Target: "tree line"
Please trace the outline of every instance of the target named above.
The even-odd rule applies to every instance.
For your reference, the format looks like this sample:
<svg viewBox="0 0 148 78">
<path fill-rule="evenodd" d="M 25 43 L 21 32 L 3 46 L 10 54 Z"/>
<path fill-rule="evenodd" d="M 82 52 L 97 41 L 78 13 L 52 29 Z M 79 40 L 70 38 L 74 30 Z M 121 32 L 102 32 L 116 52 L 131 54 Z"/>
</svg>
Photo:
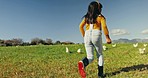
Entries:
<svg viewBox="0 0 148 78">
<path fill-rule="evenodd" d="M 45 40 L 44 40 L 40 38 L 35 38 L 31 39 L 31 42 L 24 42 L 23 39 L 19 38 L 14 38 L 10 40 L 4 40 L 0 39 L 0 46 L 23 46 L 36 45 L 41 45 L 39 44 L 44 45 L 61 45 L 65 44 L 63 45 L 70 44 L 76 44 L 72 42 L 71 41 L 67 41 L 63 42 L 59 41 L 53 42 L 53 40 L 49 38 L 48 38 Z"/>
</svg>

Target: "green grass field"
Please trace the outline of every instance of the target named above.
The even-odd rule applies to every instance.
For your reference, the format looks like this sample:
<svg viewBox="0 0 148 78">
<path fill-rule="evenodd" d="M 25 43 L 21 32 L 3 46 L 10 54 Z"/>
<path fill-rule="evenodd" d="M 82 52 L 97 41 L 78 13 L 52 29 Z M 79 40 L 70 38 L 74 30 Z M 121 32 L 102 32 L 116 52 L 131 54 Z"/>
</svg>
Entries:
<svg viewBox="0 0 148 78">
<path fill-rule="evenodd" d="M 29 46 L 9 47 L 0 47 L 0 78 L 80 78 L 77 67 L 77 62 L 82 59 L 86 55 L 84 45 L 55 45 L 51 46 L 39 45 L 37 46 Z M 132 44 L 117 44 L 117 47 L 113 48 L 110 44 L 105 44 L 108 48 L 108 50 L 104 51 L 103 50 L 105 63 L 104 66 L 104 73 L 106 74 L 106 78 L 148 78 L 148 53 L 144 54 L 140 54 L 138 49 L 144 46 L 141 43 L 138 47 L 138 48 L 134 48 Z M 95 60 L 86 68 L 87 76 L 87 78 L 97 78 L 97 60 L 95 55 Z M 66 53 L 65 51 L 65 47 L 68 47 L 72 53 Z M 81 48 L 83 53 L 82 54 L 78 54 L 76 50 L 80 48 Z M 147 53 L 148 51 L 148 46 L 146 49 Z"/>
</svg>

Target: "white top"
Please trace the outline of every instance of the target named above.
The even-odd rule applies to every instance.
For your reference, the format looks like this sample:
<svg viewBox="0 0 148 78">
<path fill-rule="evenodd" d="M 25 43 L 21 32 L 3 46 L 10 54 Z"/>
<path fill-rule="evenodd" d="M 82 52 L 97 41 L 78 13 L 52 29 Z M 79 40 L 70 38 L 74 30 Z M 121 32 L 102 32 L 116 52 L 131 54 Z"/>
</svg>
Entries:
<svg viewBox="0 0 148 78">
<path fill-rule="evenodd" d="M 93 30 L 93 24 L 90 24 L 90 28 L 88 29 Z"/>
</svg>

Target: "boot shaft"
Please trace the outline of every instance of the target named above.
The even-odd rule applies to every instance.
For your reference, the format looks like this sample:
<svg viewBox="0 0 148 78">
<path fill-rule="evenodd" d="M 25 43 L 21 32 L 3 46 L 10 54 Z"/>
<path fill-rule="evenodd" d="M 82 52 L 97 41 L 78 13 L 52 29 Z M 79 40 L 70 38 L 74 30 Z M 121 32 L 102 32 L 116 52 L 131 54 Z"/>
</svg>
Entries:
<svg viewBox="0 0 148 78">
<path fill-rule="evenodd" d="M 98 66 L 98 74 L 99 78 L 104 78 L 103 75 L 103 66 Z"/>
<path fill-rule="evenodd" d="M 87 57 L 86 57 L 82 59 L 83 65 L 84 63 L 84 69 L 89 63 L 89 59 L 88 61 Z"/>
</svg>

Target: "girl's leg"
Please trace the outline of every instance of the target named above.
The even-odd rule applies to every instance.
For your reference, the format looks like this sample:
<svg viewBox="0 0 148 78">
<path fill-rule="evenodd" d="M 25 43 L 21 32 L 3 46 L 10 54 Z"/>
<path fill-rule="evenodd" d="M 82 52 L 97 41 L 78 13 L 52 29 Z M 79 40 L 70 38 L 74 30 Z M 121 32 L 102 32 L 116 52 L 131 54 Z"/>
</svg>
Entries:
<svg viewBox="0 0 148 78">
<path fill-rule="evenodd" d="M 88 35 L 90 35 L 88 31 L 88 34 L 86 31 L 85 34 L 84 40 L 85 46 L 87 57 L 86 57 L 80 61 L 78 63 L 79 72 L 82 78 L 85 78 L 86 77 L 85 68 L 88 64 L 92 62 L 94 58 L 93 53 L 93 47 L 90 36 Z"/>
<path fill-rule="evenodd" d="M 101 32 L 99 31 L 95 31 L 92 33 L 94 33 L 92 37 L 92 41 L 94 46 L 95 46 L 97 58 L 98 58 L 98 75 L 99 77 L 103 77 L 103 66 L 104 62 L 102 50 L 102 39 Z"/>
<path fill-rule="evenodd" d="M 94 59 L 94 49 L 92 43 L 88 44 L 85 44 L 85 46 L 87 57 L 90 64 Z"/>
<path fill-rule="evenodd" d="M 98 43 L 95 44 L 96 52 L 98 60 L 98 75 L 99 77 L 103 77 L 103 67 L 104 61 L 102 51 L 102 41 L 100 42 L 99 40 Z"/>
<path fill-rule="evenodd" d="M 92 37 L 91 39 L 92 35 L 91 34 L 93 33 L 89 32 L 86 31 L 84 39 L 85 46 L 87 57 L 87 58 L 90 64 L 93 60 L 94 58 L 94 49 L 93 46 L 94 48 L 92 41 Z"/>
<path fill-rule="evenodd" d="M 98 60 L 98 64 L 99 66 L 103 66 L 104 62 L 102 50 L 102 44 L 102 39 L 97 39 L 100 40 L 101 40 L 101 41 L 94 42 L 95 50 L 96 48 L 96 53 Z"/>
</svg>

